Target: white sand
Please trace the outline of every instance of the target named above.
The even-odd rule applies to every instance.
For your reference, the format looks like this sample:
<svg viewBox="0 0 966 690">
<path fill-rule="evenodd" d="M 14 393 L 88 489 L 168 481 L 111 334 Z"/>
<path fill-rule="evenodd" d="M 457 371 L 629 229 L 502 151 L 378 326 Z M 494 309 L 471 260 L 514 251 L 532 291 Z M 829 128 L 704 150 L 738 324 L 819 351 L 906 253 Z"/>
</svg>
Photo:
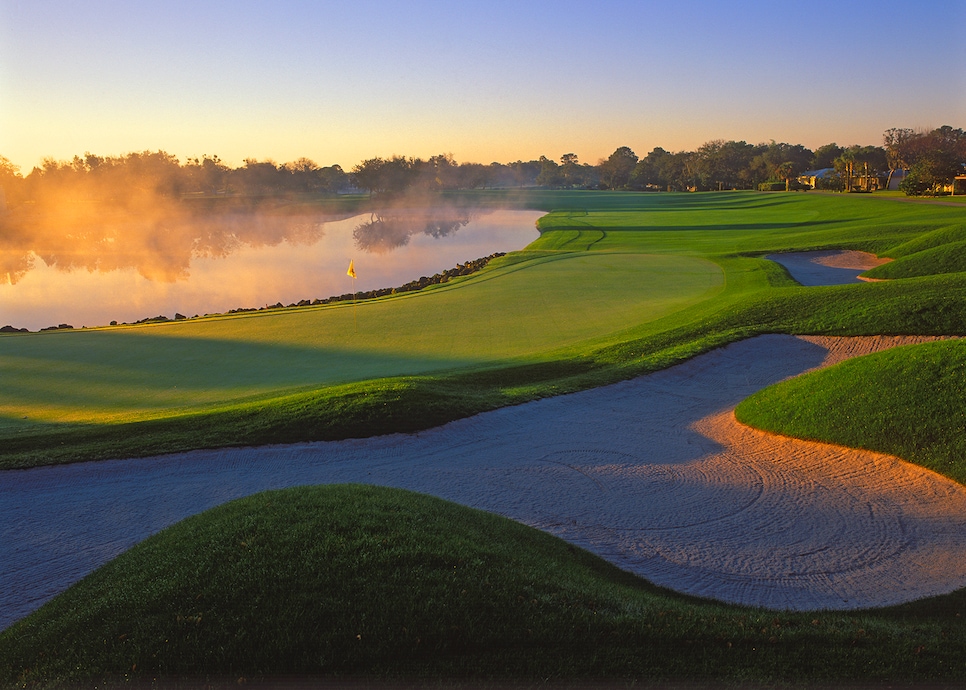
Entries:
<svg viewBox="0 0 966 690">
<path fill-rule="evenodd" d="M 880 607 L 966 587 L 966 487 L 890 456 L 785 438 L 749 429 L 734 421 L 733 406 L 753 392 L 788 377 L 851 357 L 899 345 L 927 341 L 929 337 L 801 338 L 773 335 L 736 343 L 656 374 L 611 386 L 494 411 L 416 434 L 326 443 L 195 452 L 146 459 L 113 461 L 0 473 L 0 630 L 33 610 L 90 571 L 161 528 L 226 501 L 267 489 L 314 483 L 361 482 L 408 488 L 503 514 L 570 540 L 647 579 L 676 590 L 729 602 L 790 610 Z M 857 274 L 883 261 L 859 252 L 813 252 L 773 256 L 803 285 L 857 282 Z"/>
<path fill-rule="evenodd" d="M 768 255 L 767 258 L 784 266 L 795 280 L 806 286 L 813 286 L 857 283 L 867 279 L 861 278 L 859 274 L 890 261 L 891 259 L 879 258 L 872 254 L 858 251 L 829 250 L 816 252 L 792 252 Z"/>
<path fill-rule="evenodd" d="M 733 421 L 733 405 L 766 385 L 849 356 L 926 338 L 800 338 L 772 335 L 735 343 L 670 369 L 620 384 L 494 411 L 420 433 L 327 443 L 194 452 L 149 459 L 93 463 L 0 474 L 0 627 L 8 625 L 110 558 L 164 526 L 235 497 L 270 488 L 315 483 L 366 482 L 421 491 L 502 514 L 566 538 L 653 582 L 687 593 L 777 609 L 838 609 L 883 606 L 966 587 L 966 488 L 926 470 L 883 455 L 782 438 L 744 428 Z"/>
</svg>

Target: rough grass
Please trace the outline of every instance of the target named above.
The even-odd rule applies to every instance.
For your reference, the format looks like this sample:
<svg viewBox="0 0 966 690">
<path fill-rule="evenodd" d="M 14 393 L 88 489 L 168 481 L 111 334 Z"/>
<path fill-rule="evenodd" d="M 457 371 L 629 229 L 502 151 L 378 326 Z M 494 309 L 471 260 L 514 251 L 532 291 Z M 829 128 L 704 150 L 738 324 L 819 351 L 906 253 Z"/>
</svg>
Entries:
<svg viewBox="0 0 966 690">
<path fill-rule="evenodd" d="M 898 259 L 928 249 L 932 249 L 947 244 L 966 240 L 966 224 L 958 223 L 932 230 L 924 229 L 918 233 L 910 240 L 889 248 L 885 255 L 891 258 Z"/>
<path fill-rule="evenodd" d="M 716 604 L 659 589 L 555 538 L 496 516 L 406 491 L 344 484 L 269 492 L 231 502 L 168 528 L 104 566 L 24 620 L 0 634 L 0 684 L 25 687 L 73 683 L 86 686 L 189 678 L 204 682 L 286 676 L 404 680 L 541 681 L 566 679 L 759 681 L 772 682 L 961 679 L 966 603 L 961 593 L 879 612 L 775 613 Z"/>
</svg>

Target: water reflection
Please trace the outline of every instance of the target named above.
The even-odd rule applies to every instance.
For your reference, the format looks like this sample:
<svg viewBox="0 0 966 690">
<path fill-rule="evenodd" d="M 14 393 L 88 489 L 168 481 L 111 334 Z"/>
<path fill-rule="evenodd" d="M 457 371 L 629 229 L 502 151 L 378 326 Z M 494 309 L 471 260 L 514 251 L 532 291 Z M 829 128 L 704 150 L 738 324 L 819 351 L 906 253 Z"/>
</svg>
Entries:
<svg viewBox="0 0 966 690">
<path fill-rule="evenodd" d="M 298 245 L 312 245 L 323 236 L 325 222 L 350 216 L 290 215 L 246 211 L 200 212 L 174 203 L 153 205 L 149 208 L 100 204 L 66 203 L 55 207 L 42 208 L 24 207 L 0 217 L 0 283 L 17 284 L 41 260 L 46 266 L 64 271 L 108 272 L 132 268 L 147 280 L 165 282 L 188 279 L 193 259 L 225 257 L 242 247 L 276 246 L 282 242 Z"/>
<path fill-rule="evenodd" d="M 522 248 L 537 236 L 534 223 L 541 213 L 526 211 L 493 211 L 462 207 L 389 209 L 362 215 L 292 212 L 282 208 L 230 208 L 201 210 L 176 203 L 146 207 L 73 202 L 50 208 L 19 207 L 0 216 L 0 326 L 7 324 L 34 330 L 61 323 L 92 326 L 107 325 L 110 321 L 131 322 L 158 315 L 223 313 L 233 309 L 295 303 L 350 292 L 394 287 L 480 257 Z M 353 288 L 344 275 L 349 258 L 355 258 L 359 279 Z"/>
<path fill-rule="evenodd" d="M 352 232 L 356 247 L 362 251 L 381 254 L 398 248 L 407 244 L 412 236 L 421 233 L 438 239 L 452 234 L 469 223 L 472 218 L 480 216 L 483 212 L 464 209 L 451 209 L 411 210 L 403 212 L 395 211 L 372 213 L 369 220 L 358 225 Z"/>
</svg>

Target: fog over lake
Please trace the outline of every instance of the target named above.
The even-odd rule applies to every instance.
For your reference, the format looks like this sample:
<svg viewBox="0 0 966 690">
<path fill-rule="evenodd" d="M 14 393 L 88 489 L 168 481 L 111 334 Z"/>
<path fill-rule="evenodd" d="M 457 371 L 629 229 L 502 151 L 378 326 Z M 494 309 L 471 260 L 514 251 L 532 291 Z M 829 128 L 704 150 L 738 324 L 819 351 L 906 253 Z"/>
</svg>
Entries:
<svg viewBox="0 0 966 690">
<path fill-rule="evenodd" d="M 490 254 L 521 249 L 538 237 L 535 222 L 542 212 L 448 207 L 387 210 L 341 217 L 321 214 L 236 211 L 170 215 L 98 212 L 68 213 L 61 219 L 7 218 L 0 240 L 0 324 L 33 330 L 60 324 L 93 327 L 179 313 L 187 317 L 317 299 L 353 292 L 395 287 Z M 354 263 L 356 281 L 346 275 L 350 258 Z"/>
</svg>

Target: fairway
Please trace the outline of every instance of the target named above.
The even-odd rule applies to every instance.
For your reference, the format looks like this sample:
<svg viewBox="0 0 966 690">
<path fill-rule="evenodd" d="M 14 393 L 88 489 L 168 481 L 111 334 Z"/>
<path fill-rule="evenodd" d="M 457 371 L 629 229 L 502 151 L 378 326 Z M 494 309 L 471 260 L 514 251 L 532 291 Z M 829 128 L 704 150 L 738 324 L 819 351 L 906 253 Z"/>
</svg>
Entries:
<svg viewBox="0 0 966 690">
<path fill-rule="evenodd" d="M 590 344 L 625 328 L 648 322 L 714 296 L 723 289 L 724 273 L 714 262 L 691 257 L 599 252 L 593 254 L 561 252 L 507 263 L 462 281 L 382 300 L 133 327 L 0 338 L 0 430 L 22 427 L 37 421 L 99 422 L 129 420 L 288 390 L 392 376 L 419 374 L 498 361 L 539 356 L 568 347 Z"/>
<path fill-rule="evenodd" d="M 537 223 L 542 235 L 525 249 L 494 260 L 482 272 L 421 290 L 370 300 L 193 319 L 165 324 L 0 336 L 0 461 L 7 467 L 153 454 L 195 448 L 343 438 L 426 428 L 481 411 L 613 382 L 668 366 L 718 346 L 759 333 L 827 334 L 918 333 L 947 334 L 962 331 L 961 302 L 953 297 L 966 289 L 959 272 L 863 285 L 803 288 L 765 255 L 781 252 L 845 248 L 915 260 L 916 252 L 960 240 L 963 208 L 903 203 L 870 197 L 748 193 L 668 194 L 490 190 L 460 195 L 468 205 L 549 210 Z"/>
<path fill-rule="evenodd" d="M 539 223 L 542 236 L 525 249 L 493 261 L 482 272 L 417 292 L 364 301 L 187 320 L 175 323 L 0 337 L 0 467 L 75 463 L 56 468 L 1 473 L 13 621 L 82 575 L 179 518 L 232 498 L 282 486 L 352 482 L 407 488 L 486 509 L 564 537 L 647 580 L 648 601 L 615 597 L 604 576 L 582 577 L 576 598 L 600 622 L 615 616 L 606 638 L 572 619 L 571 594 L 565 595 L 564 622 L 545 615 L 556 598 L 555 574 L 569 568 L 560 557 L 539 566 L 510 566 L 509 605 L 475 630 L 476 603 L 455 624 L 445 619 L 450 606 L 425 606 L 435 595 L 426 578 L 470 576 L 453 592 L 495 601 L 479 565 L 503 559 L 471 555 L 409 567 L 430 538 L 485 524 L 468 514 L 421 532 L 428 522 L 381 541 L 362 529 L 363 545 L 343 545 L 352 560 L 311 569 L 335 582 L 349 580 L 354 563 L 378 586 L 350 585 L 320 625 L 295 621 L 303 610 L 313 610 L 333 587 L 307 584 L 305 592 L 282 581 L 262 564 L 291 574 L 326 528 L 289 518 L 267 541 L 291 538 L 297 549 L 241 569 L 233 555 L 260 552 L 266 540 L 216 528 L 208 542 L 222 546 L 185 546 L 192 563 L 199 552 L 224 554 L 201 568 L 207 592 L 189 586 L 184 604 L 94 574 L 93 589 L 137 604 L 120 617 L 77 588 L 0 634 L 0 647 L 26 650 L 7 673 L 42 667 L 35 661 L 65 641 L 97 660 L 102 639 L 116 639 L 124 655 L 104 668 L 126 673 L 135 659 L 127 651 L 145 643 L 140 621 L 157 620 L 157 640 L 190 640 L 191 649 L 219 650 L 221 630 L 281 641 L 263 670 L 290 669 L 289 654 L 318 630 L 373 655 L 363 666 L 305 665 L 306 672 L 368 671 L 406 675 L 392 644 L 383 649 L 379 631 L 358 628 L 357 617 L 389 610 L 390 626 L 410 635 L 413 611 L 431 611 L 430 627 L 463 631 L 497 661 L 480 661 L 468 673 L 481 678 L 490 668 L 559 669 L 560 632 L 575 635 L 569 658 L 588 678 L 629 674 L 662 679 L 652 656 L 666 661 L 673 678 L 949 678 L 966 638 L 961 426 L 956 415 L 927 413 L 924 399 L 961 401 L 963 367 L 948 365 L 952 345 L 898 349 L 888 360 L 873 360 L 871 402 L 889 398 L 878 426 L 817 394 L 780 414 L 821 407 L 849 445 L 889 451 L 947 475 L 944 479 L 902 459 L 805 440 L 782 438 L 739 425 L 732 406 L 763 386 L 841 358 L 930 337 L 966 333 L 966 274 L 959 272 L 962 208 L 904 204 L 870 197 L 729 193 L 648 195 L 537 192 L 528 202 L 551 211 Z M 850 279 L 878 261 L 905 257 L 908 276 L 880 282 L 811 281 L 800 264 L 824 274 L 844 261 Z M 235 614 L 251 610 L 237 572 L 257 595 L 298 598 L 295 612 L 237 627 Z M 812 379 L 856 402 L 851 368 Z M 39 674 L 103 675 L 99 661 L 75 661 Z M 873 362 L 915 371 L 916 386 L 897 386 Z M 356 525 L 367 507 L 338 488 L 347 520 Z M 179 582 L 184 568 L 162 565 L 173 549 L 147 559 Z M 526 643 L 504 648 L 505 631 L 527 625 Z M 228 654 L 230 667 L 245 668 L 250 651 Z M 186 669 L 217 669 L 209 657 L 187 661 Z M 136 663 L 140 673 L 162 654 L 149 649 Z M 801 435 L 819 441 L 828 435 L 810 422 Z M 218 611 L 210 603 L 242 590 Z M 203 529 L 217 512 L 196 516 Z M 488 530 L 485 549 L 500 539 Z"/>
</svg>

